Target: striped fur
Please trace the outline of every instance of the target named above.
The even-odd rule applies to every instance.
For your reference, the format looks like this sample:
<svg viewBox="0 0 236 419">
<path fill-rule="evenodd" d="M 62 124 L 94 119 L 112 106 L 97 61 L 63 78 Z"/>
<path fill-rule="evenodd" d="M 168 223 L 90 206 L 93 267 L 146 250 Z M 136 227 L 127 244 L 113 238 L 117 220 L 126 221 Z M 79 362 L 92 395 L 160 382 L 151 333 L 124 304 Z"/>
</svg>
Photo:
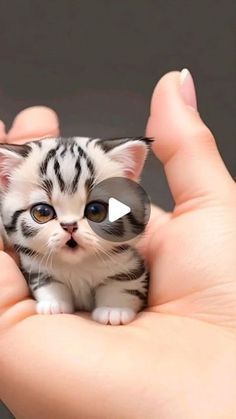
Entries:
<svg viewBox="0 0 236 419">
<path fill-rule="evenodd" d="M 84 216 L 84 211 L 90 190 L 103 180 L 113 177 L 126 177 L 127 173 L 137 179 L 141 172 L 151 140 L 141 137 L 105 139 L 75 137 L 47 139 L 18 146 L 0 145 L 1 216 L 7 238 L 20 255 L 21 267 L 33 295 L 37 301 L 37 309 L 39 313 L 49 313 L 72 312 L 76 309 L 93 311 L 93 319 L 105 324 L 110 323 L 115 324 L 126 323 L 132 320 L 137 312 L 147 304 L 148 276 L 145 264 L 132 246 L 132 242 L 128 244 L 121 240 L 128 228 L 139 233 L 140 229 L 139 223 L 130 215 L 125 222 L 121 219 L 105 228 L 108 234 L 119 239 L 119 245 L 102 239 L 93 232 Z M 31 207 L 39 203 L 53 206 L 57 217 L 44 224 L 37 223 L 31 216 Z M 61 226 L 69 223 L 78 223 L 78 229 L 72 235 L 77 244 L 77 248 L 69 248 L 67 243 L 71 241 L 71 234 Z M 133 160 L 133 151 L 141 155 L 138 163 Z"/>
</svg>

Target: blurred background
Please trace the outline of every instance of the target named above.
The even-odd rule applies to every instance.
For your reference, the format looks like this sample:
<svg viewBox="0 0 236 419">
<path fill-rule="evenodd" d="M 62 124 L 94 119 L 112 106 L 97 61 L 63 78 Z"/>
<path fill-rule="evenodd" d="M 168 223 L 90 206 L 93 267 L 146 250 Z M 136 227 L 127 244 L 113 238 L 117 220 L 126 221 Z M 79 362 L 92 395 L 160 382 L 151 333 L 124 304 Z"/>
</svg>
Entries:
<svg viewBox="0 0 236 419">
<path fill-rule="evenodd" d="M 9 127 L 17 112 L 28 106 L 37 105 L 46 105 L 55 109 L 60 118 L 62 135 L 101 136 L 101 137 L 142 135 L 145 129 L 151 95 L 157 80 L 166 72 L 186 67 L 192 72 L 197 88 L 199 109 L 203 118 L 216 136 L 220 151 L 231 174 L 236 178 L 236 126 L 235 122 L 236 106 L 236 56 L 235 52 L 236 40 L 235 26 L 236 4 L 234 0 L 217 1 L 213 0 L 196 1 L 182 0 L 46 0 L 25 0 L 21 2 L 0 0 L 0 117 Z M 160 163 L 151 155 L 146 165 L 143 177 L 143 185 L 154 202 L 167 209 L 172 208 L 172 202 Z M 0 405 L 0 419 L 11 418 L 10 414 Z"/>
</svg>

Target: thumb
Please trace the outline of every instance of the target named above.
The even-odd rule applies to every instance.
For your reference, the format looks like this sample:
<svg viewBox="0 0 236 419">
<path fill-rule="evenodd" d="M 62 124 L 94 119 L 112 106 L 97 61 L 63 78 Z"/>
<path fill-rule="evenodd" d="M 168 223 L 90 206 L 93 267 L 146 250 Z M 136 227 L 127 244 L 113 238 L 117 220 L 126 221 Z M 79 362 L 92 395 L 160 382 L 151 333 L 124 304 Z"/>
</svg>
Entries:
<svg viewBox="0 0 236 419">
<path fill-rule="evenodd" d="M 194 85 L 191 75 L 186 69 L 181 72 L 172 72 L 165 75 L 159 82 L 154 91 L 151 103 L 151 111 L 147 127 L 147 136 L 156 138 L 153 144 L 153 151 L 162 162 L 164 166 L 170 188 L 174 199 L 177 206 L 186 210 L 189 204 L 196 201 L 201 205 L 201 202 L 207 198 L 219 196 L 229 198 L 232 194 L 232 190 L 234 187 L 234 182 L 226 168 L 217 149 L 213 136 L 201 119 L 197 111 L 196 97 Z"/>
<path fill-rule="evenodd" d="M 35 313 L 35 305 L 33 301 L 28 298 L 28 289 L 25 281 L 19 269 L 12 258 L 7 254 L 0 250 L 0 264 L 1 268 L 0 277 L 0 332 L 5 329 L 12 324 L 13 324 L 26 317 Z"/>
</svg>

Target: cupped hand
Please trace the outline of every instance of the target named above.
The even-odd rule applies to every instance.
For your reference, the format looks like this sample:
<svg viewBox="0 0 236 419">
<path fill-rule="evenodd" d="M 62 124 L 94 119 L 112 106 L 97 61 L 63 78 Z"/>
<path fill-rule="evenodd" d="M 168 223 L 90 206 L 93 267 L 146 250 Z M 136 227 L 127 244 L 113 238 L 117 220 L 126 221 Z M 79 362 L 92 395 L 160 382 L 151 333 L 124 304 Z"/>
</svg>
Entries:
<svg viewBox="0 0 236 419">
<path fill-rule="evenodd" d="M 32 419 L 43 418 L 55 419 L 66 418 L 168 419 L 189 418 L 213 419 L 223 418 L 232 419 L 236 416 L 236 190 L 234 182 L 225 168 L 215 144 L 214 138 L 202 121 L 196 109 L 196 99 L 190 73 L 169 73 L 160 80 L 153 94 L 150 116 L 147 127 L 147 135 L 154 137 L 153 151 L 163 164 L 175 204 L 173 213 L 168 214 L 154 207 L 146 236 L 139 247 L 151 265 L 150 307 L 127 326 L 113 327 L 103 326 L 91 321 L 88 316 L 76 315 L 35 316 L 35 302 L 29 299 L 26 285 L 14 261 L 3 251 L 0 255 L 0 396 L 18 418 Z M 56 116 L 48 109 L 31 108 L 19 115 L 7 136 L 0 124 L 1 141 L 12 142 L 59 134 Z"/>
</svg>

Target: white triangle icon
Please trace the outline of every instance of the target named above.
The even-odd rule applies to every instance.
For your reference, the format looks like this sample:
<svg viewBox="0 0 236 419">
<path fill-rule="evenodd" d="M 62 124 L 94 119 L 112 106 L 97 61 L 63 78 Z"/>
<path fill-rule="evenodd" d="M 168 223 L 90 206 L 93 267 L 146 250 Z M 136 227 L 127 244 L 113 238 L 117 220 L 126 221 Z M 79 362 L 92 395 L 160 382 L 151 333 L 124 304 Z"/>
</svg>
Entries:
<svg viewBox="0 0 236 419">
<path fill-rule="evenodd" d="M 117 220 L 127 214 L 131 212 L 131 208 L 120 201 L 114 198 L 109 198 L 108 215 L 109 221 L 112 222 L 116 221 Z"/>
</svg>

